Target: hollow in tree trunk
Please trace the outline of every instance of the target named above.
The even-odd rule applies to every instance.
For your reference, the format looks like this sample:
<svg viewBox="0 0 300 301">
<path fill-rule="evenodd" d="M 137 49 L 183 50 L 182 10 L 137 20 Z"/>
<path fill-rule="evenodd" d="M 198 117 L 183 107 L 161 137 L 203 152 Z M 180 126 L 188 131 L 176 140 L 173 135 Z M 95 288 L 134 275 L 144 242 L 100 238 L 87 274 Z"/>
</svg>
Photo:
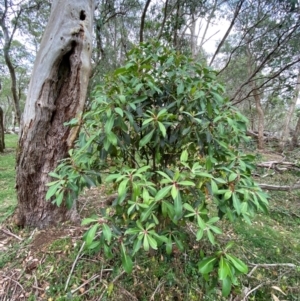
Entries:
<svg viewBox="0 0 300 301">
<path fill-rule="evenodd" d="M 90 63 L 92 42 L 91 36 L 94 7 L 94 0 L 53 0 L 50 17 L 36 59 L 28 91 L 19 140 L 17 159 L 17 187 L 18 206 L 14 221 L 21 226 L 32 226 L 42 228 L 68 220 L 75 221 L 77 217 L 75 206 L 70 212 L 63 203 L 60 207 L 45 201 L 45 197 L 47 190 L 46 184 L 51 180 L 47 173 L 54 170 L 60 160 L 66 157 L 76 138 L 79 128 L 64 127 L 64 123 L 76 117 L 80 118 L 84 106 L 91 67 Z"/>
</svg>

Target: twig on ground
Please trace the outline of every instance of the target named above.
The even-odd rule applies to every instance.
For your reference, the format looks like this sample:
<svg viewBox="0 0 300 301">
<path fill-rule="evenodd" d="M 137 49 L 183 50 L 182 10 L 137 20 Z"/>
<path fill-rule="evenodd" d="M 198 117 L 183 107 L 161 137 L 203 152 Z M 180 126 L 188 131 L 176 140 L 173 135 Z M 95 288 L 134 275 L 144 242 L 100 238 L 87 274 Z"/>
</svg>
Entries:
<svg viewBox="0 0 300 301">
<path fill-rule="evenodd" d="M 264 282 L 260 284 L 245 294 L 244 299 L 243 297 L 242 301 L 247 301 L 247 297 L 252 293 L 258 289 L 265 284 L 267 283 L 265 282 Z"/>
<path fill-rule="evenodd" d="M 70 279 L 76 265 L 80 255 L 85 245 L 85 243 L 84 241 L 78 253 L 74 262 L 73 263 L 71 270 L 67 279 L 65 287 L 65 291 L 67 290 Z"/>
<path fill-rule="evenodd" d="M 75 293 L 77 291 L 81 288 L 83 287 L 94 280 L 100 277 L 100 275 L 94 275 L 86 281 L 81 285 L 76 288 L 77 289 L 71 290 L 71 294 Z"/>
<path fill-rule="evenodd" d="M 35 228 L 32 232 L 29 238 L 29 240 L 31 240 L 36 232 L 37 232 L 37 228 Z"/>
<path fill-rule="evenodd" d="M 249 265 L 256 267 L 267 267 L 265 268 L 270 267 L 286 267 L 295 268 L 298 267 L 294 264 L 290 263 L 282 263 L 266 264 L 259 264 L 249 263 Z"/>
<path fill-rule="evenodd" d="M 155 295 L 163 284 L 165 283 L 165 281 L 161 281 L 156 288 L 152 295 L 150 299 L 150 301 L 154 300 Z"/>
<path fill-rule="evenodd" d="M 21 241 L 23 241 L 23 239 L 9 231 L 4 229 L 0 229 L 4 234 L 11 236 Z"/>
</svg>

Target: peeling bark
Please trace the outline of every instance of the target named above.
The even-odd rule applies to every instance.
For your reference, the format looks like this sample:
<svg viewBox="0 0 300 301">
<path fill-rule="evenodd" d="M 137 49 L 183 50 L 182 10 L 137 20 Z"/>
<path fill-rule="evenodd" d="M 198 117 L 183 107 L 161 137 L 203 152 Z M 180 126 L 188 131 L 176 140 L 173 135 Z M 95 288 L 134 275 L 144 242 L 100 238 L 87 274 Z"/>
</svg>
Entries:
<svg viewBox="0 0 300 301">
<path fill-rule="evenodd" d="M 75 1 L 69 0 L 57 0 L 53 1 L 50 18 L 43 37 L 39 51 L 37 55 L 29 88 L 22 122 L 17 155 L 17 187 L 18 205 L 16 219 L 16 223 L 21 226 L 46 227 L 67 220 L 75 221 L 77 215 L 75 207 L 69 212 L 64 204 L 58 207 L 44 200 L 47 190 L 46 184 L 50 181 L 48 173 L 54 170 L 60 160 L 66 157 L 77 136 L 79 128 L 64 127 L 64 123 L 76 117 L 80 117 L 84 106 L 91 67 L 90 63 L 92 42 L 91 36 L 94 7 L 94 0 L 79 0 Z"/>
</svg>

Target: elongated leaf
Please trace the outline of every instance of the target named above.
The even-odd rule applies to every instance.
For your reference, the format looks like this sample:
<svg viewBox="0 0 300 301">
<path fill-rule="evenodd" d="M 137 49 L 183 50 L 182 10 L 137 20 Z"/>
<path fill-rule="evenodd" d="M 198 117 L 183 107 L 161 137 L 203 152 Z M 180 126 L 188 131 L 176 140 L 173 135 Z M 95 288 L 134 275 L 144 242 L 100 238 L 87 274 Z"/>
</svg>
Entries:
<svg viewBox="0 0 300 301">
<path fill-rule="evenodd" d="M 235 173 L 231 173 L 228 180 L 229 180 L 229 182 L 235 181 L 234 180 L 237 178 L 237 174 Z"/>
<path fill-rule="evenodd" d="M 169 237 L 168 242 L 166 244 L 166 252 L 169 256 L 172 252 L 172 242 L 171 237 Z"/>
<path fill-rule="evenodd" d="M 139 145 L 141 147 L 146 146 L 144 145 L 148 144 L 151 139 L 153 135 L 155 130 L 154 129 L 150 132 L 140 140 Z"/>
<path fill-rule="evenodd" d="M 241 203 L 239 199 L 237 197 L 235 193 L 233 193 L 232 196 L 233 205 L 236 210 L 237 214 L 240 215 L 241 213 Z"/>
<path fill-rule="evenodd" d="M 184 90 L 184 86 L 183 82 L 180 82 L 178 86 L 177 87 L 177 95 L 178 95 L 182 94 Z"/>
<path fill-rule="evenodd" d="M 196 234 L 196 240 L 198 241 L 202 239 L 204 232 L 204 230 L 200 228 L 200 230 L 199 228 Z"/>
<path fill-rule="evenodd" d="M 232 191 L 229 190 L 225 192 L 224 196 L 224 200 L 228 200 L 232 195 Z"/>
<path fill-rule="evenodd" d="M 157 250 L 157 243 L 155 239 L 149 235 L 148 234 L 148 239 L 150 246 L 152 249 Z"/>
<path fill-rule="evenodd" d="M 156 203 L 152 203 L 141 215 L 141 221 L 146 221 L 151 214 L 155 211 L 155 207 L 158 205 Z"/>
<path fill-rule="evenodd" d="M 114 124 L 114 117 L 112 114 L 106 122 L 105 125 L 105 132 L 107 133 L 111 132 L 111 130 Z"/>
<path fill-rule="evenodd" d="M 214 195 L 218 194 L 218 187 L 214 180 L 211 180 L 211 186 L 212 194 Z"/>
<path fill-rule="evenodd" d="M 212 245 L 215 245 L 215 240 L 214 236 L 210 230 L 211 229 L 207 229 L 207 234 L 208 238 Z"/>
<path fill-rule="evenodd" d="M 95 237 L 96 232 L 99 226 L 98 222 L 97 224 L 94 225 L 89 229 L 85 239 L 87 247 L 90 247 Z"/>
<path fill-rule="evenodd" d="M 209 227 L 214 233 L 218 234 L 222 234 L 222 230 L 219 228 L 215 226 L 211 225 L 209 225 Z"/>
<path fill-rule="evenodd" d="M 220 280 L 224 280 L 227 276 L 231 274 L 230 267 L 227 262 L 225 258 L 222 255 L 220 258 L 218 271 L 218 275 Z"/>
<path fill-rule="evenodd" d="M 127 273 L 131 273 L 133 268 L 133 264 L 132 260 L 128 254 L 127 255 L 125 247 L 123 243 L 121 243 L 121 252 L 122 264 L 124 269 Z"/>
<path fill-rule="evenodd" d="M 246 264 L 236 257 L 232 255 L 228 254 L 226 254 L 226 256 L 230 262 L 234 265 L 234 267 L 242 273 L 246 274 L 247 272 L 248 274 L 248 268 Z"/>
<path fill-rule="evenodd" d="M 102 226 L 104 238 L 106 239 L 108 244 L 110 244 L 112 236 L 112 233 L 110 228 L 107 224 L 103 224 Z"/>
<path fill-rule="evenodd" d="M 135 91 L 137 94 L 142 87 L 143 87 L 143 83 L 139 83 L 137 86 L 136 84 Z"/>
<path fill-rule="evenodd" d="M 181 217 L 182 213 L 182 209 L 183 209 L 181 197 L 180 193 L 178 191 L 177 195 L 174 200 L 174 208 L 175 214 L 177 218 Z"/>
<path fill-rule="evenodd" d="M 213 270 L 215 262 L 216 262 L 217 258 L 215 256 L 211 256 L 199 262 L 198 266 L 199 272 L 203 274 L 207 274 L 211 272 Z"/>
<path fill-rule="evenodd" d="M 49 188 L 46 194 L 46 201 L 50 199 L 56 192 L 60 187 L 60 182 L 57 183 Z"/>
<path fill-rule="evenodd" d="M 145 188 L 143 188 L 143 195 L 142 193 L 143 201 L 147 203 L 148 203 L 148 202 L 150 198 L 150 196 L 148 190 Z"/>
<path fill-rule="evenodd" d="M 191 181 L 182 181 L 177 183 L 180 185 L 183 186 L 195 186 L 195 183 Z"/>
<path fill-rule="evenodd" d="M 110 143 L 115 146 L 117 145 L 118 138 L 117 137 L 113 132 L 108 132 L 107 134 L 107 138 Z"/>
<path fill-rule="evenodd" d="M 127 186 L 129 179 L 124 179 L 120 184 L 118 188 L 118 194 L 120 197 L 124 196 L 127 190 Z"/>
<path fill-rule="evenodd" d="M 182 206 L 185 208 L 185 209 L 191 212 L 195 212 L 195 210 L 190 204 L 186 203 Z"/>
<path fill-rule="evenodd" d="M 98 222 L 98 218 L 86 218 L 82 220 L 81 224 L 82 226 L 87 225 L 94 222 Z"/>
<path fill-rule="evenodd" d="M 153 121 L 154 120 L 152 116 L 151 118 L 145 119 L 142 124 L 143 126 Z"/>
<path fill-rule="evenodd" d="M 149 243 L 148 239 L 148 235 L 144 235 L 143 242 L 143 246 L 145 251 L 149 251 L 150 246 Z"/>
<path fill-rule="evenodd" d="M 161 171 L 158 171 L 156 172 L 165 178 L 171 183 L 173 183 L 173 180 L 165 173 Z"/>
<path fill-rule="evenodd" d="M 158 191 L 156 195 L 155 196 L 155 201 L 158 201 L 162 199 L 169 193 L 172 188 L 172 185 L 170 185 L 165 187 L 164 187 Z"/>
<path fill-rule="evenodd" d="M 194 172 L 196 175 L 204 178 L 209 178 L 213 179 L 213 176 L 211 174 L 203 172 Z"/>
<path fill-rule="evenodd" d="M 172 185 L 171 194 L 173 199 L 175 200 L 179 192 L 179 190 L 176 185 Z"/>
<path fill-rule="evenodd" d="M 54 203 L 59 207 L 61 204 L 63 200 L 64 194 L 63 190 L 62 192 L 61 192 L 57 195 L 55 200 Z"/>
<path fill-rule="evenodd" d="M 200 228 L 204 230 L 206 228 L 206 224 L 202 218 L 198 215 L 197 216 L 197 223 Z"/>
<path fill-rule="evenodd" d="M 163 137 L 166 137 L 166 129 L 163 123 L 159 122 L 158 121 L 159 128 L 161 132 Z"/>
<path fill-rule="evenodd" d="M 188 159 L 188 152 L 189 151 L 185 150 L 181 153 L 180 161 L 182 162 L 186 162 Z"/>
<path fill-rule="evenodd" d="M 232 281 L 231 281 L 230 277 L 226 277 L 222 282 L 222 294 L 225 298 L 226 297 L 230 294 L 231 290 Z"/>
<path fill-rule="evenodd" d="M 116 113 L 120 115 L 122 118 L 124 115 L 123 110 L 121 108 L 117 107 L 115 109 Z"/>
<path fill-rule="evenodd" d="M 109 182 L 108 183 L 113 181 L 114 180 L 118 179 L 121 175 L 119 174 L 111 174 L 107 176 L 105 180 L 105 182 Z"/>
</svg>

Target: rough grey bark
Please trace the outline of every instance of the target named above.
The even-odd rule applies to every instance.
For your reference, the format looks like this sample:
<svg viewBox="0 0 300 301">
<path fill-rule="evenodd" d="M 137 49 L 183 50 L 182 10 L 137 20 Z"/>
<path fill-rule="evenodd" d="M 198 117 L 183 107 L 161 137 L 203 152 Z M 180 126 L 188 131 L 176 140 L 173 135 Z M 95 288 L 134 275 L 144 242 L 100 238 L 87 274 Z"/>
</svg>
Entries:
<svg viewBox="0 0 300 301">
<path fill-rule="evenodd" d="M 4 132 L 4 116 L 2 108 L 0 106 L 0 152 L 4 152 L 5 147 Z"/>
<path fill-rule="evenodd" d="M 75 117 L 79 117 L 83 111 L 91 67 L 92 29 L 94 6 L 94 0 L 53 0 L 50 17 L 41 42 L 40 49 L 37 55 L 28 91 L 19 140 L 17 159 L 17 173 L 16 182 L 18 205 L 15 221 L 20 226 L 31 226 L 43 228 L 69 219 L 74 221 L 77 217 L 75 209 L 68 211 L 65 205 L 58 207 L 44 200 L 47 190 L 46 184 L 50 181 L 48 173 L 56 168 L 58 161 L 66 157 L 76 138 L 79 128 L 64 127 L 64 123 Z"/>
</svg>

